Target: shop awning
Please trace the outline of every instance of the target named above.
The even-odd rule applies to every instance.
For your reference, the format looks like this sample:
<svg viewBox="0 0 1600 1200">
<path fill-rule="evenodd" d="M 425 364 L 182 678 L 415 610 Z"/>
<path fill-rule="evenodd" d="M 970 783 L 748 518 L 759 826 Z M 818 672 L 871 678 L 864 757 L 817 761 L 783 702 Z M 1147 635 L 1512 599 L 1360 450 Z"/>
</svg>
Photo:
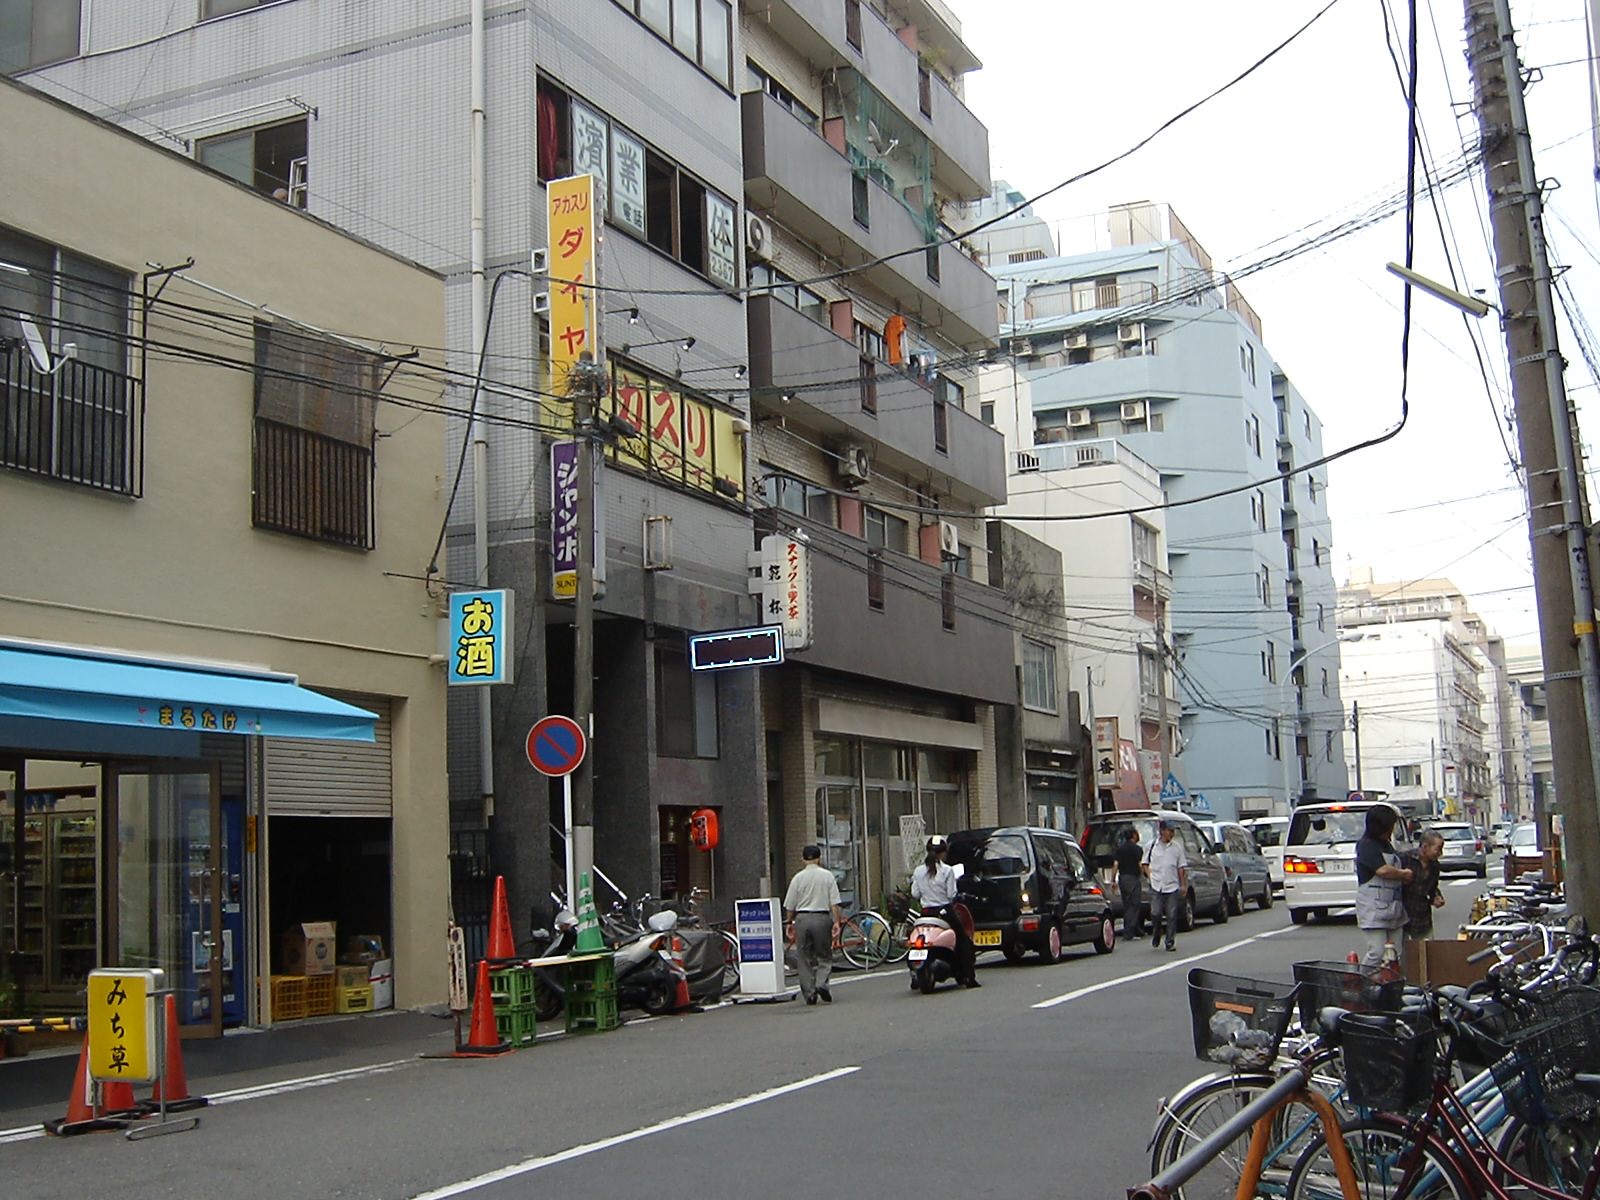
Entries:
<svg viewBox="0 0 1600 1200">
<path fill-rule="evenodd" d="M 299 686 L 294 676 L 216 665 L 150 661 L 67 647 L 32 647 L 10 642 L 0 645 L 0 716 L 152 729 L 360 741 L 374 741 L 375 714 Z"/>
</svg>

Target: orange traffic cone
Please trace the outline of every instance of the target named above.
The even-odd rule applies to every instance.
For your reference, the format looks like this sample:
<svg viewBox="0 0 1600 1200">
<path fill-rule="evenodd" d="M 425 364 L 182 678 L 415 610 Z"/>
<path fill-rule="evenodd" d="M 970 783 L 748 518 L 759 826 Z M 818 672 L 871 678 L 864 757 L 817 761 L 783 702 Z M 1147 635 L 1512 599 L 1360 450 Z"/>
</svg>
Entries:
<svg viewBox="0 0 1600 1200">
<path fill-rule="evenodd" d="M 515 944 L 508 909 L 504 877 L 497 876 L 492 904 L 488 944 L 485 957 L 489 963 L 497 965 L 508 963 L 516 960 Z"/>
<path fill-rule="evenodd" d="M 208 1097 L 190 1097 L 181 1048 L 181 1041 L 175 997 L 169 994 L 165 998 L 165 1059 L 163 1077 L 155 1082 L 151 1104 L 158 1108 L 165 1097 L 167 1111 L 183 1111 L 208 1105 Z"/>
<path fill-rule="evenodd" d="M 98 1129 L 122 1128 L 127 1122 L 102 1119 L 93 1102 L 92 1082 L 89 1075 L 89 1042 L 86 1034 L 81 1050 L 73 1083 L 66 1116 L 58 1120 L 42 1122 L 44 1130 L 51 1135 L 66 1136 Z M 127 1107 L 133 1107 L 131 1085 L 123 1084 L 127 1092 Z M 116 1085 L 107 1085 L 108 1100 L 111 1088 Z"/>
<path fill-rule="evenodd" d="M 457 1048 L 455 1057 L 488 1057 L 507 1053 L 513 1048 L 510 1042 L 499 1038 L 494 1013 L 488 960 L 480 960 L 473 999 L 472 1016 L 468 1044 Z"/>
<path fill-rule="evenodd" d="M 674 1007 L 675 1011 L 691 1010 L 695 1007 L 689 990 L 687 979 L 688 974 L 685 956 L 685 941 L 674 933 L 671 940 L 671 950 L 673 962 L 673 970 L 677 980 Z"/>
</svg>

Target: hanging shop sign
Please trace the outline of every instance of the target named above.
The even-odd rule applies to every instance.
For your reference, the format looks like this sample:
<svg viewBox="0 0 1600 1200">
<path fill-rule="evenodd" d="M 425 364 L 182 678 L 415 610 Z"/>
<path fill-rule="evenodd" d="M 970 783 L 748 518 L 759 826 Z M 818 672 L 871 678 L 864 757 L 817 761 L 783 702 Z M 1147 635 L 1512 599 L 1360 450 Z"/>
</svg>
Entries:
<svg viewBox="0 0 1600 1200">
<path fill-rule="evenodd" d="M 557 390 L 564 392 L 569 370 L 585 353 L 594 358 L 596 349 L 595 295 L 597 256 L 595 242 L 595 182 L 593 176 L 586 174 L 549 181 L 547 188 L 549 244 L 548 252 L 550 344 L 553 383 Z"/>
<path fill-rule="evenodd" d="M 551 507 L 552 599 L 571 600 L 577 596 L 579 468 L 579 443 L 575 441 L 551 443 Z M 603 455 L 591 452 L 593 471 L 593 550 L 591 558 L 595 596 L 603 595 L 606 580 L 604 483 L 602 467 Z"/>
<path fill-rule="evenodd" d="M 514 670 L 514 594 L 506 589 L 452 593 L 450 599 L 450 647 L 448 682 L 452 686 L 512 683 Z"/>
<path fill-rule="evenodd" d="M 784 651 L 804 650 L 811 645 L 814 637 L 813 620 L 812 585 L 808 545 L 796 538 L 774 534 L 763 537 L 760 550 L 751 563 L 758 575 L 762 619 L 782 626 Z M 751 590 L 756 592 L 756 581 L 752 581 Z"/>
</svg>

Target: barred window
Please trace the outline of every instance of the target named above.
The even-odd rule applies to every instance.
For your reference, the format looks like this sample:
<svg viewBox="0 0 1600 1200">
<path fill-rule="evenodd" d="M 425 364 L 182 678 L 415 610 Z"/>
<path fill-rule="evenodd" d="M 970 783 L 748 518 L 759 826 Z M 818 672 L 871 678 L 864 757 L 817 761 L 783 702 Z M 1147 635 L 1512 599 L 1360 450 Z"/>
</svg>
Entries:
<svg viewBox="0 0 1600 1200">
<path fill-rule="evenodd" d="M 258 527 L 366 550 L 374 546 L 373 491 L 377 357 L 352 346 L 264 321 L 257 324 L 253 523 Z"/>
</svg>

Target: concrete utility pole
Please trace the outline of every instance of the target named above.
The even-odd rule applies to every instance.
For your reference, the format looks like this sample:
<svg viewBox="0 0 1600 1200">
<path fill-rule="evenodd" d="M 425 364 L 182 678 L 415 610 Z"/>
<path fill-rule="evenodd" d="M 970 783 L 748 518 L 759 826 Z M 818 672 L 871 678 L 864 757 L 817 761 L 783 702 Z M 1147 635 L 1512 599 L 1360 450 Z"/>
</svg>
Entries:
<svg viewBox="0 0 1600 1200">
<path fill-rule="evenodd" d="M 572 844 L 569 852 L 577 877 L 568 881 L 569 906 L 575 906 L 579 881 L 588 872 L 593 883 L 594 853 L 594 720 L 594 679 L 595 505 L 595 459 L 598 404 L 608 385 L 605 365 L 587 353 L 569 369 L 568 385 L 574 406 L 574 435 L 577 443 L 576 586 L 574 621 L 573 716 L 589 739 L 589 752 L 572 774 Z"/>
<path fill-rule="evenodd" d="M 1355 791 L 1364 791 L 1363 782 L 1361 760 L 1360 728 L 1359 705 L 1357 701 L 1352 701 L 1351 712 L 1351 725 L 1354 741 L 1355 767 Z"/>
<path fill-rule="evenodd" d="M 1552 277 L 1544 238 L 1541 189 L 1534 167 L 1519 61 L 1507 0 L 1466 0 L 1467 55 L 1472 71 L 1481 134 L 1480 153 L 1485 169 L 1520 451 L 1526 479 L 1532 555 L 1554 769 L 1566 845 L 1589 851 L 1600 843 L 1600 814 L 1595 806 L 1600 789 L 1595 724 L 1600 717 L 1600 646 L 1596 642 L 1594 596 L 1588 555 L 1585 493 L 1577 459 L 1574 419 L 1566 397 L 1552 298 Z M 1593 923 L 1600 919 L 1600 855 L 1587 852 L 1565 857 L 1568 901 Z"/>
</svg>

